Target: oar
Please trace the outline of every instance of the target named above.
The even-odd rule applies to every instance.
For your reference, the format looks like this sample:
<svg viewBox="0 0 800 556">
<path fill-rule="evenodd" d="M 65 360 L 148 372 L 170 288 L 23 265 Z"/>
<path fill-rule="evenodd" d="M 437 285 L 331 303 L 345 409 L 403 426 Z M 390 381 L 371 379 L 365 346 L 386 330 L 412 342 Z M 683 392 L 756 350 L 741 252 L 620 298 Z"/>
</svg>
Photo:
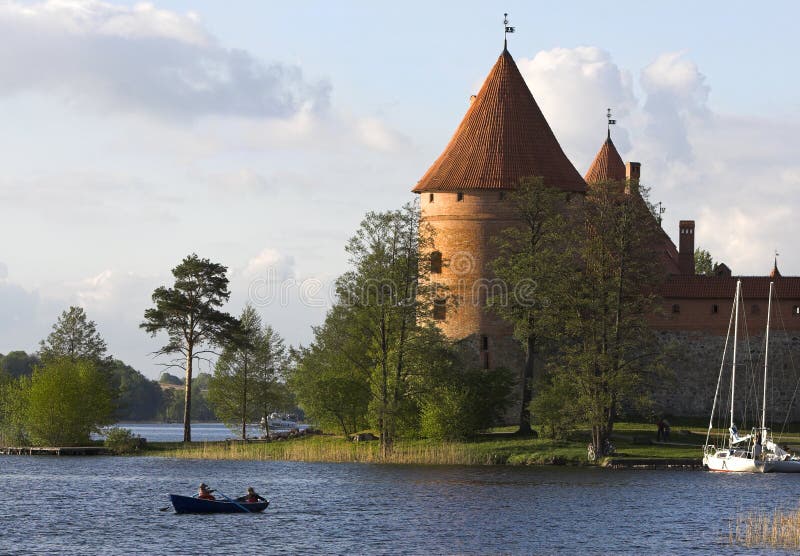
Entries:
<svg viewBox="0 0 800 556">
<path fill-rule="evenodd" d="M 241 508 L 242 509 L 247 513 L 252 513 L 248 508 L 240 504 L 236 501 L 230 498 L 223 493 L 218 490 L 214 490 L 229 502 L 234 504 Z"/>
</svg>

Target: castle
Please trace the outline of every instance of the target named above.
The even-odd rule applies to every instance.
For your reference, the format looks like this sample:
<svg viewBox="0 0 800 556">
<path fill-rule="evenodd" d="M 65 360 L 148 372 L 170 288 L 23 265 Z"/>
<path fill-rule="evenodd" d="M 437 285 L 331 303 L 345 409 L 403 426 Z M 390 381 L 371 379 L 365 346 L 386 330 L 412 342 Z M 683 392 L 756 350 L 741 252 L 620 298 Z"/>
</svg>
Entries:
<svg viewBox="0 0 800 556">
<path fill-rule="evenodd" d="M 434 318 L 445 335 L 471 348 L 481 368 L 491 369 L 503 366 L 519 369 L 520 347 L 513 339 L 511 326 L 484 307 L 493 284 L 488 265 L 497 254 L 493 239 L 515 220 L 506 196 L 523 177 L 540 176 L 546 185 L 564 190 L 570 196 L 581 197 L 595 184 L 609 181 L 640 180 L 641 164 L 634 162 L 624 163 L 609 134 L 583 178 L 567 158 L 506 47 L 480 89 L 445 149 L 412 190 L 420 196 L 421 220 L 434 229 L 434 249 L 429 263 L 433 280 L 446 286 L 458 298 L 451 304 L 442 299 L 434 303 Z M 758 339 L 765 329 L 769 283 L 775 281 L 774 315 L 785 329 L 800 336 L 800 277 L 782 277 L 775 264 L 769 276 L 736 277 L 725 264 L 716 265 L 713 276 L 695 274 L 695 222 L 683 219 L 679 224 L 677 247 L 657 222 L 662 238 L 652 254 L 662 260 L 667 277 L 662 287 L 663 311 L 651 318 L 652 326 L 664 343 L 679 346 L 678 355 L 669 362 L 676 380 L 656 393 L 656 409 L 675 415 L 707 415 L 713 396 L 737 279 L 741 279 L 753 354 L 764 348 Z M 771 365 L 788 369 L 795 353 L 800 363 L 800 338 L 787 337 L 770 346 Z M 772 398 L 776 406 L 792 395 L 796 379 L 787 375 L 778 386 L 780 391 Z"/>
</svg>

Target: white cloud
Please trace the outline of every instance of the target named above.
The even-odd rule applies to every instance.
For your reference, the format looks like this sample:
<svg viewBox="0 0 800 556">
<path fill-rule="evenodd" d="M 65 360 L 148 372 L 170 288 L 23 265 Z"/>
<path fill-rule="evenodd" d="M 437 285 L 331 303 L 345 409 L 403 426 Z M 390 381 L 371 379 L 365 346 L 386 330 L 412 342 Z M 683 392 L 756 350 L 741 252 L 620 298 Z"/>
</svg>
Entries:
<svg viewBox="0 0 800 556">
<path fill-rule="evenodd" d="M 796 116 L 781 120 L 736 116 L 715 111 L 708 98 L 711 88 L 705 75 L 686 52 L 662 54 L 640 72 L 641 96 L 637 96 L 628 70 L 618 67 L 609 53 L 592 46 L 570 49 L 560 48 L 538 53 L 532 58 L 518 60 L 518 65 L 559 140 L 580 171 L 585 171 L 603 141 L 605 107 L 614 109 L 619 125 L 611 132 L 623 159 L 641 161 L 643 182 L 650 186 L 653 201 L 664 201 L 667 211 L 664 227 L 675 238 L 678 219 L 697 220 L 697 245 L 709 249 L 714 257 L 729 264 L 736 274 L 766 274 L 775 248 L 782 252 L 781 266 L 785 274 L 800 274 L 800 254 L 788 248 L 800 233 L 800 222 L 793 216 L 800 208 L 796 193 L 800 184 L 800 168 L 796 161 L 800 123 Z"/>
<path fill-rule="evenodd" d="M 242 168 L 235 171 L 224 173 L 211 175 L 207 179 L 212 189 L 222 190 L 224 193 L 238 196 L 243 195 L 261 195 L 269 192 L 273 190 L 273 185 L 270 180 L 250 168 Z"/>
<path fill-rule="evenodd" d="M 395 151 L 409 143 L 408 139 L 396 132 L 390 129 L 379 119 L 370 117 L 360 119 L 355 122 L 355 128 L 358 137 L 364 145 L 377 150 L 390 152 Z"/>
<path fill-rule="evenodd" d="M 6 264 L 2 262 L 0 262 L 0 281 L 5 280 L 8 276 L 8 268 Z"/>
<path fill-rule="evenodd" d="M 0 33 L 4 42 L 0 55 L 0 95 L 10 95 L 26 91 L 57 93 L 71 103 L 100 110 L 144 112 L 170 118 L 190 119 L 211 115 L 237 115 L 253 117 L 289 117 L 308 104 L 323 112 L 328 107 L 330 88 L 326 82 L 308 82 L 297 66 L 261 62 L 245 51 L 222 48 L 204 29 L 196 15 L 163 10 L 146 3 L 125 7 L 98 1 L 49 0 L 33 4 L 10 2 L 0 5 Z"/>
<path fill-rule="evenodd" d="M 619 123 L 614 131 L 615 141 L 620 150 L 626 150 L 631 146 L 628 134 L 629 116 L 637 107 L 630 73 L 617 65 L 608 52 L 596 47 L 578 47 L 573 49 L 561 48 L 539 52 L 532 58 L 522 58 L 517 62 L 520 70 L 541 109 L 568 155 L 582 172 L 581 161 L 591 160 L 605 138 L 606 126 L 606 109 L 611 106 Z"/>
<path fill-rule="evenodd" d="M 260 277 L 276 280 L 284 280 L 294 276 L 294 269 L 295 263 L 293 257 L 282 253 L 276 249 L 272 248 L 265 248 L 256 255 L 248 260 L 244 267 L 235 273 L 249 279 Z"/>
</svg>

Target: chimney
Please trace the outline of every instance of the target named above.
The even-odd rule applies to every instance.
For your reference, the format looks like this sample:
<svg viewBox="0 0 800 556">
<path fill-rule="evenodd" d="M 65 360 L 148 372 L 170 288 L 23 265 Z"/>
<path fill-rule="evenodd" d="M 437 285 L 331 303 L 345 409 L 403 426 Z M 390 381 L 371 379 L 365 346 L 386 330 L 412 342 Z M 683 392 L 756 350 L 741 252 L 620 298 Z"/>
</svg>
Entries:
<svg viewBox="0 0 800 556">
<path fill-rule="evenodd" d="M 638 183 L 640 179 L 641 163 L 637 162 L 628 162 L 626 165 L 626 179 L 629 181 L 636 182 Z"/>
<path fill-rule="evenodd" d="M 624 192 L 629 195 L 633 191 L 638 192 L 641 164 L 638 162 L 628 162 L 626 165 L 626 180 Z"/>
<path fill-rule="evenodd" d="M 695 248 L 694 238 L 695 222 L 692 220 L 681 220 L 679 223 L 679 265 L 680 273 L 684 275 L 695 275 L 695 267 L 694 252 Z"/>
</svg>

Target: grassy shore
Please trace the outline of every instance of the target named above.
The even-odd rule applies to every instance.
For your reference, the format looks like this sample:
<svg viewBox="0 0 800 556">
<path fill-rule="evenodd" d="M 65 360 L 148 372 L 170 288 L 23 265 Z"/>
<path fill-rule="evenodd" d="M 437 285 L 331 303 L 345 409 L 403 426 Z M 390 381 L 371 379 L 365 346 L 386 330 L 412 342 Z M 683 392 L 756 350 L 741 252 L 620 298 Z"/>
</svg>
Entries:
<svg viewBox="0 0 800 556">
<path fill-rule="evenodd" d="M 426 440 L 398 440 L 390 456 L 382 461 L 377 441 L 354 443 L 338 436 L 318 435 L 268 443 L 256 442 L 153 443 L 148 445 L 145 454 L 175 458 L 233 460 L 276 460 L 318 462 L 374 462 L 404 464 L 485 465 L 539 465 L 544 464 L 587 465 L 588 431 L 577 432 L 565 441 L 514 436 L 512 428 L 494 430 L 471 441 L 457 442 L 438 442 Z M 619 425 L 613 439 L 617 449 L 614 461 L 622 461 L 626 458 L 662 460 L 701 457 L 701 446 L 705 438 L 704 431 L 674 430 L 669 444 L 650 444 L 656 437 L 655 425 L 624 423 Z"/>
</svg>

